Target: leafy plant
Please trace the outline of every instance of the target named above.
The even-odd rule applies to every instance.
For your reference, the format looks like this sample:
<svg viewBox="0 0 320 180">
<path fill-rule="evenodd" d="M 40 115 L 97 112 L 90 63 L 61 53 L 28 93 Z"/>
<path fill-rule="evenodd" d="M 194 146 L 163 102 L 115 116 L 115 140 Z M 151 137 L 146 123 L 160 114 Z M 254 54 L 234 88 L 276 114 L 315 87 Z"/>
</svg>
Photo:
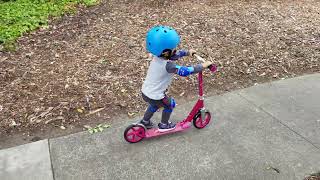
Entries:
<svg viewBox="0 0 320 180">
<path fill-rule="evenodd" d="M 17 0 L 13 1 L 7 0 L 6 1 L 0 0 L 0 45 L 2 44 L 5 50 L 11 50 L 15 49 L 15 43 L 16 39 L 24 34 L 24 33 L 32 31 L 40 27 L 46 27 L 48 23 L 48 18 L 60 16 L 67 12 L 71 13 L 75 12 L 75 8 L 77 4 L 83 4 L 87 6 L 95 5 L 99 1 L 95 0 Z"/>
<path fill-rule="evenodd" d="M 88 127 L 88 132 L 92 134 L 94 133 L 101 132 L 105 129 L 111 127 L 110 125 L 104 124 L 100 124 L 95 127 Z"/>
</svg>

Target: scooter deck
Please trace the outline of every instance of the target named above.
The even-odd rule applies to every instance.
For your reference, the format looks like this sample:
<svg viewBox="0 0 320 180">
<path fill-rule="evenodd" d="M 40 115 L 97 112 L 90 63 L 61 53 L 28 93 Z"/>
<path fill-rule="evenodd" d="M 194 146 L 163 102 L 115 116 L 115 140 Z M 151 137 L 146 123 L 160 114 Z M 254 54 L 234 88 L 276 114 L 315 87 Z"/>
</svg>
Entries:
<svg viewBox="0 0 320 180">
<path fill-rule="evenodd" d="M 163 135 L 177 132 L 184 131 L 190 128 L 191 126 L 191 122 L 187 122 L 185 123 L 179 122 L 178 124 L 177 122 L 175 129 L 169 131 L 163 132 L 161 132 L 157 129 L 159 128 L 153 128 L 146 131 L 145 136 L 147 138 L 149 138 Z"/>
</svg>

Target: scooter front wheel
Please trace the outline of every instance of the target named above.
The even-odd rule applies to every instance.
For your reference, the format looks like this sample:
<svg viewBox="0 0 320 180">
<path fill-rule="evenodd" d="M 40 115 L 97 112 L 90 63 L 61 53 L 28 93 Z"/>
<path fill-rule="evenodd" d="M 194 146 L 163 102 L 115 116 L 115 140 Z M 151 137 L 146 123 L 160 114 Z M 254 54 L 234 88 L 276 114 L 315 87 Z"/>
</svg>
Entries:
<svg viewBox="0 0 320 180">
<path fill-rule="evenodd" d="M 141 141 L 145 136 L 145 131 L 146 131 L 144 126 L 142 125 L 136 124 L 134 124 L 129 126 L 125 129 L 124 134 L 124 138 L 127 142 L 132 143 L 136 143 Z"/>
<path fill-rule="evenodd" d="M 193 124 L 196 128 L 201 129 L 207 126 L 209 123 L 211 119 L 211 115 L 210 112 L 205 112 L 205 116 L 202 120 L 201 115 L 201 113 L 199 113 L 201 112 L 197 113 L 193 119 Z"/>
</svg>

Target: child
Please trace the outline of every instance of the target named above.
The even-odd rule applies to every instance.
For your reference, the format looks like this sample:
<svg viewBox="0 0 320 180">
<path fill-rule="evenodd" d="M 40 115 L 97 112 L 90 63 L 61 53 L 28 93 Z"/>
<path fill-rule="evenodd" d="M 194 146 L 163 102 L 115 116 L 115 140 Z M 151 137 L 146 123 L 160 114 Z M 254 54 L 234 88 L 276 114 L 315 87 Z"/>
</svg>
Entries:
<svg viewBox="0 0 320 180">
<path fill-rule="evenodd" d="M 175 123 L 169 122 L 170 116 L 175 106 L 175 102 L 172 97 L 168 97 L 165 93 L 172 80 L 173 75 L 177 74 L 181 76 L 187 76 L 194 73 L 198 73 L 212 64 L 213 63 L 208 61 L 198 65 L 188 67 L 176 65 L 174 61 L 185 56 L 196 54 L 194 50 L 190 50 L 188 51 L 184 50 L 176 51 L 176 47 L 180 44 L 180 37 L 176 31 L 173 28 L 165 26 L 155 26 L 148 31 L 146 38 L 146 47 L 149 52 L 153 55 L 153 59 L 150 64 L 147 75 L 142 87 L 142 96 L 145 101 L 149 103 L 149 105 L 145 113 L 143 118 L 140 122 L 148 129 L 153 127 L 153 124 L 150 119 L 153 115 L 160 107 L 164 107 L 161 121 L 158 125 L 159 131 L 163 132 L 171 130 L 175 128 Z"/>
</svg>

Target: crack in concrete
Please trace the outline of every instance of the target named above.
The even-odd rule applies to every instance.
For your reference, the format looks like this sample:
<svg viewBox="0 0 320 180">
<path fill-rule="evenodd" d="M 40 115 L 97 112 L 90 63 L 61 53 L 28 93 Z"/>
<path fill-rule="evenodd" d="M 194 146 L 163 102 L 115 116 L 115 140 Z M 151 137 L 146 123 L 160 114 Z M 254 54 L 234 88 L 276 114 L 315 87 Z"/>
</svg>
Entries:
<svg viewBox="0 0 320 180">
<path fill-rule="evenodd" d="M 317 149 L 320 150 L 320 147 L 319 147 L 311 141 L 293 129 L 289 127 L 289 126 L 273 115 L 269 112 L 264 109 L 260 106 L 259 106 L 252 101 L 248 99 L 244 96 L 242 95 L 238 92 L 235 93 L 237 94 L 242 98 L 259 109 L 265 113 L 270 116 L 277 121 L 282 125 L 288 129 L 293 132 L 300 137 L 313 146 Z"/>
<path fill-rule="evenodd" d="M 49 143 L 50 139 L 48 139 L 48 146 L 50 161 L 51 169 L 53 180 L 55 180 L 55 175 L 52 161 L 53 158 L 51 153 L 51 149 L 50 142 Z"/>
</svg>

